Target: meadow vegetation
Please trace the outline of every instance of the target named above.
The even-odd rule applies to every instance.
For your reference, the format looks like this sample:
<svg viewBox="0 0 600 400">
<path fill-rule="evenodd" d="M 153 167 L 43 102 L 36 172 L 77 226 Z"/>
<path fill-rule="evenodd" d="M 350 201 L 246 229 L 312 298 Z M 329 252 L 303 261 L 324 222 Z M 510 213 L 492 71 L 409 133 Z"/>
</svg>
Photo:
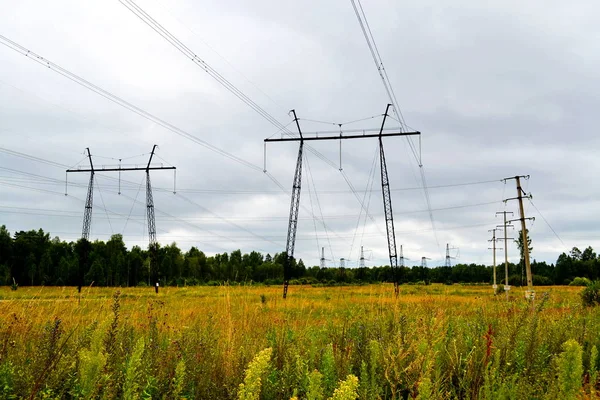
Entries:
<svg viewBox="0 0 600 400">
<path fill-rule="evenodd" d="M 538 287 L 534 306 L 524 300 L 522 291 L 514 287 L 509 300 L 503 294 L 494 296 L 490 287 L 453 285 L 401 286 L 400 297 L 395 300 L 391 284 L 336 287 L 291 286 L 288 299 L 282 300 L 280 286 L 235 286 L 163 288 L 157 296 L 150 288 L 84 288 L 80 300 L 74 287 L 38 287 L 0 288 L 0 399 L 14 398 L 211 399 L 569 399 L 597 398 L 600 343 L 600 307 L 583 306 L 580 287 L 566 286 Z"/>
</svg>

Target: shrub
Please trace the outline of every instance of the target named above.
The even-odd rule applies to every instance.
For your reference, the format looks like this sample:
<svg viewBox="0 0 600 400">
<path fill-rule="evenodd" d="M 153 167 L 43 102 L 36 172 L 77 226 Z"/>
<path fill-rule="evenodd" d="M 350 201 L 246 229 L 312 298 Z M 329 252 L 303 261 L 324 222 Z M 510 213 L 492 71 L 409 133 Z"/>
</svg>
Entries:
<svg viewBox="0 0 600 400">
<path fill-rule="evenodd" d="M 335 390 L 331 399 L 334 400 L 355 400 L 358 396 L 357 390 L 359 385 L 358 378 L 353 375 L 348 375 L 345 381 L 341 381 L 339 385 Z"/>
<path fill-rule="evenodd" d="M 588 286 L 591 282 L 588 278 L 582 277 L 575 277 L 569 284 L 569 286 Z"/>
<path fill-rule="evenodd" d="M 260 398 L 260 394 L 262 383 L 262 376 L 266 373 L 269 366 L 272 350 L 272 348 L 267 348 L 258 353 L 250 363 L 245 372 L 244 382 L 239 385 L 238 400 L 257 400 Z"/>
<path fill-rule="evenodd" d="M 558 369 L 558 380 L 560 395 L 560 399 L 576 399 L 578 394 L 581 390 L 582 384 L 583 367 L 582 362 L 582 348 L 577 341 L 570 339 L 563 344 L 564 351 L 560 354 L 557 361 Z"/>
<path fill-rule="evenodd" d="M 582 301 L 585 306 L 591 306 L 600 305 L 600 281 L 597 280 L 589 283 L 583 290 L 581 294 Z"/>
</svg>

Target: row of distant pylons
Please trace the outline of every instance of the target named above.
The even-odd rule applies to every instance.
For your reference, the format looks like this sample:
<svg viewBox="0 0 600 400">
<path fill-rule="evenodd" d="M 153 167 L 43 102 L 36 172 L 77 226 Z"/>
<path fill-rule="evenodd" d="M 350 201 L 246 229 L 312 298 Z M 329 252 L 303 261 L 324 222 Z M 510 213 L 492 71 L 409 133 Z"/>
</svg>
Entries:
<svg viewBox="0 0 600 400">
<path fill-rule="evenodd" d="M 458 247 L 451 247 L 448 243 L 446 246 L 445 267 L 451 267 L 451 259 L 457 258 L 450 255 L 450 250 L 458 250 Z M 365 268 L 366 266 L 365 260 L 367 260 L 370 258 L 365 258 L 365 251 L 363 246 L 361 246 L 360 256 L 359 261 L 358 268 Z M 320 264 L 320 268 L 326 268 L 326 262 L 331 260 L 325 258 L 325 247 L 321 248 Z M 398 264 L 400 268 L 405 266 L 405 260 L 411 260 L 403 256 L 403 244 L 400 247 L 399 260 Z M 427 260 L 431 260 L 431 258 L 423 256 L 421 259 L 421 267 L 427 267 Z M 339 268 L 346 268 L 346 258 L 339 258 Z M 372 252 L 371 250 L 367 250 L 367 252 Z"/>
</svg>

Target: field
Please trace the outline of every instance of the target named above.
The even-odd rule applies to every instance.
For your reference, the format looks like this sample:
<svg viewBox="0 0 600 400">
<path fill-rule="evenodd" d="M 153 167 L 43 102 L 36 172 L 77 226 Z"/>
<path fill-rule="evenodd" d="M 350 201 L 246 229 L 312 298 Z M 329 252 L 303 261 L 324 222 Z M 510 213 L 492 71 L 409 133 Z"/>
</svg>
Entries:
<svg viewBox="0 0 600 400">
<path fill-rule="evenodd" d="M 84 288 L 80 299 L 74 288 L 22 287 L 15 291 L 0 287 L 0 398 L 103 398 L 292 399 L 353 399 L 543 399 L 597 398 L 600 333 L 600 308 L 582 307 L 577 287 L 538 287 L 534 308 L 522 298 L 522 289 L 513 288 L 511 300 L 493 294 L 488 286 L 401 286 L 400 296 L 395 300 L 391 284 L 321 288 L 291 285 L 288 300 L 281 299 L 281 287 L 258 286 L 162 288 L 157 296 L 151 288 Z"/>
</svg>

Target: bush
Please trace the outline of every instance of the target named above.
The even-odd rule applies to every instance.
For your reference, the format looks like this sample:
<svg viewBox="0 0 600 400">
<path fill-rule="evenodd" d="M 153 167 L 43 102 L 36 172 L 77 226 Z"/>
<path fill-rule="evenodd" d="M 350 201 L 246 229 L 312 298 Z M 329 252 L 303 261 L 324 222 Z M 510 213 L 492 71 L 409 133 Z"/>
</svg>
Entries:
<svg viewBox="0 0 600 400">
<path fill-rule="evenodd" d="M 593 306 L 600 305 L 600 280 L 595 281 L 591 282 L 585 287 L 581 293 L 582 302 L 586 306 Z"/>
<path fill-rule="evenodd" d="M 575 277 L 569 284 L 569 286 L 588 286 L 591 282 L 588 278 L 582 277 Z"/>
</svg>

